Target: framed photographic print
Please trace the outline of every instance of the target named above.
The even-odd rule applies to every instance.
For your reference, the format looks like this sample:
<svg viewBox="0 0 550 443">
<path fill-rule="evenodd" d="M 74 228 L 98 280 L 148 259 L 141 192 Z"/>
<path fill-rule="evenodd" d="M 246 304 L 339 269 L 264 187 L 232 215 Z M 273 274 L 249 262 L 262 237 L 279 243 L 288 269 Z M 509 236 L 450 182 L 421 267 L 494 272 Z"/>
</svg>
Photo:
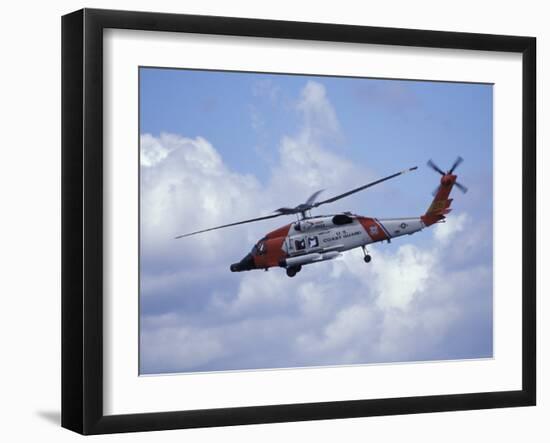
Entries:
<svg viewBox="0 0 550 443">
<path fill-rule="evenodd" d="M 62 17 L 63 159 L 62 426 L 84 434 L 93 434 L 535 405 L 536 394 L 535 315 L 536 294 L 535 75 L 535 38 L 250 19 L 84 9 Z"/>
</svg>

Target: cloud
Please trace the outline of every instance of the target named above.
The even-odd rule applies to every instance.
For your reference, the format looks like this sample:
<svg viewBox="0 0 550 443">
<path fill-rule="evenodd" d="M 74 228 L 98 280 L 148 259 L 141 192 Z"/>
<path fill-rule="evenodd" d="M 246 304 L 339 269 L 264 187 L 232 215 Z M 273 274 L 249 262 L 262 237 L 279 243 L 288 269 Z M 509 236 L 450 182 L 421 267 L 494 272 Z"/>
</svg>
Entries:
<svg viewBox="0 0 550 443">
<path fill-rule="evenodd" d="M 262 207 L 259 198 L 243 198 L 243 196 L 260 196 L 260 184 L 254 176 L 233 173 L 224 164 L 219 154 L 208 141 L 200 137 L 192 139 L 172 134 L 161 134 L 158 139 L 146 134 L 140 137 L 148 155 L 141 168 L 141 244 L 144 257 L 163 265 L 178 260 L 177 266 L 188 264 L 192 260 L 198 260 L 202 263 L 211 263 L 221 258 L 227 259 L 228 250 L 247 240 L 240 234 L 223 235 L 219 232 L 214 232 L 210 235 L 193 237 L 183 242 L 173 241 L 176 235 L 210 226 L 214 226 L 227 223 L 227 214 L 249 217 L 269 210 Z M 204 252 L 198 255 L 189 252 L 200 248 Z M 156 159 L 156 163 L 150 159 Z"/>
<path fill-rule="evenodd" d="M 325 88 L 322 84 L 312 81 L 308 81 L 301 92 L 300 97 L 295 104 L 295 108 L 301 118 L 302 125 L 296 134 L 284 136 L 280 142 L 279 151 L 279 161 L 273 168 L 268 194 L 277 193 L 284 195 L 296 196 L 297 200 L 285 203 L 285 205 L 302 203 L 307 197 L 318 190 L 323 189 L 333 192 L 338 192 L 356 187 L 358 183 L 368 182 L 373 176 L 372 171 L 359 167 L 342 155 L 334 141 L 341 140 L 340 126 L 334 109 L 327 96 Z"/>
<path fill-rule="evenodd" d="M 287 221 L 282 219 L 217 231 L 180 240 L 172 239 L 175 235 L 229 222 L 269 214 L 278 206 L 299 204 L 311 193 L 322 188 L 340 191 L 354 187 L 375 176 L 339 154 L 340 124 L 322 83 L 308 81 L 294 104 L 301 122 L 296 133 L 281 137 L 276 160 L 266 180 L 260 182 L 256 177 L 230 170 L 217 149 L 204 137 L 189 138 L 175 134 L 141 135 L 141 372 L 151 373 L 329 365 L 448 358 L 472 358 L 492 355 L 492 268 L 490 259 L 479 260 L 480 252 L 491 250 L 491 222 L 477 220 L 474 226 L 468 213 L 451 213 L 446 224 L 437 225 L 421 234 L 424 240 L 420 245 L 410 244 L 404 239 L 370 248 L 374 259 L 370 265 L 363 263 L 361 250 L 346 252 L 341 259 L 305 267 L 297 277 L 289 280 L 281 269 L 234 274 L 228 271 L 229 264 L 241 258 L 258 238 Z"/>
<path fill-rule="evenodd" d="M 151 167 L 157 164 L 166 158 L 170 151 L 166 144 L 157 139 L 149 134 L 145 134 L 141 136 L 140 143 L 140 165 L 146 167 Z"/>
<path fill-rule="evenodd" d="M 320 83 L 313 81 L 308 81 L 301 93 L 300 99 L 296 107 L 303 113 L 304 121 L 304 130 L 308 138 L 314 139 L 319 136 L 329 133 L 336 133 L 339 129 L 339 123 L 335 112 L 327 96 L 325 87 Z"/>
<path fill-rule="evenodd" d="M 447 244 L 452 237 L 456 234 L 463 231 L 466 225 L 466 224 L 470 222 L 469 218 L 465 212 L 460 214 L 453 214 L 453 217 L 448 217 L 445 221 L 445 223 L 438 223 L 434 228 L 434 236 L 436 240 L 443 244 Z"/>
<path fill-rule="evenodd" d="M 203 328 L 193 328 L 182 325 L 176 326 L 165 326 L 147 330 L 147 333 L 141 333 L 141 351 L 140 356 L 143 365 L 147 367 L 149 371 L 158 373 L 163 372 L 179 372 L 197 367 L 223 355 L 229 351 L 224 346 L 221 334 L 217 334 L 215 330 Z"/>
<path fill-rule="evenodd" d="M 377 305 L 383 308 L 395 308 L 406 309 L 417 294 L 421 294 L 426 290 L 427 286 L 434 276 L 433 274 L 437 259 L 437 257 L 433 250 L 422 250 L 412 245 L 406 245 L 400 247 L 396 253 L 390 256 L 383 256 L 380 265 L 375 268 L 376 279 L 375 289 L 379 295 L 377 299 Z"/>
</svg>

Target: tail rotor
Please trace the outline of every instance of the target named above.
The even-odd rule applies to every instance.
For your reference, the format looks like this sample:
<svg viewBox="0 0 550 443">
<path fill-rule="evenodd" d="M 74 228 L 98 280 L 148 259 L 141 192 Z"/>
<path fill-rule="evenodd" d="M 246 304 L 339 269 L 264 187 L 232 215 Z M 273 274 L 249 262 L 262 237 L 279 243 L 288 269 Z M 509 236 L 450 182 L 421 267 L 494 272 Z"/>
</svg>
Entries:
<svg viewBox="0 0 550 443">
<path fill-rule="evenodd" d="M 463 162 L 463 158 L 459 156 L 458 156 L 448 173 L 452 174 L 457 167 Z"/>
<path fill-rule="evenodd" d="M 449 170 L 445 172 L 440 168 L 430 159 L 426 164 L 432 169 L 441 175 L 440 183 L 433 193 L 434 199 L 426 212 L 421 218 L 424 224 L 427 226 L 443 221 L 448 213 L 451 212 L 451 204 L 454 199 L 449 197 L 454 185 L 462 192 L 466 193 L 468 188 L 456 181 L 457 177 L 454 173 L 456 169 L 463 161 L 462 157 L 459 156 L 454 162 Z"/>
<path fill-rule="evenodd" d="M 452 176 L 457 167 L 464 161 L 462 157 L 458 156 L 454 163 L 452 165 L 450 169 L 446 173 L 440 168 L 430 159 L 427 163 L 428 166 L 442 176 L 442 182 L 448 176 Z M 466 193 L 468 190 L 468 188 L 459 182 L 458 183 L 455 179 L 454 184 L 461 192 Z M 433 191 L 432 195 L 436 196 L 442 186 L 440 185 Z"/>
</svg>

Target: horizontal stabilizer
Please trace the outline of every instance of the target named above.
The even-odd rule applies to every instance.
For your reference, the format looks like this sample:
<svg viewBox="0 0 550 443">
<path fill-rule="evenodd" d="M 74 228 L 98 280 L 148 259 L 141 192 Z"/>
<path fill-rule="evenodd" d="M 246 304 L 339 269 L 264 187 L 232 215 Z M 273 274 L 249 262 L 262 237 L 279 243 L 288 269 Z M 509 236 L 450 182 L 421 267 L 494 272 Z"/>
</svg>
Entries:
<svg viewBox="0 0 550 443">
<path fill-rule="evenodd" d="M 425 214 L 421 218 L 423 222 L 427 227 L 442 220 L 445 219 L 445 215 L 451 212 L 450 206 L 453 200 L 452 198 L 450 199 L 444 199 L 440 200 L 434 199 L 433 203 Z"/>
</svg>

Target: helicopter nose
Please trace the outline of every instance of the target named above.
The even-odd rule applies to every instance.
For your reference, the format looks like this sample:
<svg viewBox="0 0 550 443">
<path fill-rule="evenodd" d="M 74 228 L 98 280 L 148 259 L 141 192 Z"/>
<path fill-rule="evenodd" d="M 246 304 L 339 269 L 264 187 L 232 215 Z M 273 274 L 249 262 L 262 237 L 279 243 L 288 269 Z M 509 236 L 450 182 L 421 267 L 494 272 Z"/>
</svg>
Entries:
<svg viewBox="0 0 550 443">
<path fill-rule="evenodd" d="M 251 254 L 247 254 L 240 262 L 231 264 L 230 267 L 231 272 L 238 272 L 247 271 L 255 268 L 255 265 L 254 260 Z"/>
</svg>

